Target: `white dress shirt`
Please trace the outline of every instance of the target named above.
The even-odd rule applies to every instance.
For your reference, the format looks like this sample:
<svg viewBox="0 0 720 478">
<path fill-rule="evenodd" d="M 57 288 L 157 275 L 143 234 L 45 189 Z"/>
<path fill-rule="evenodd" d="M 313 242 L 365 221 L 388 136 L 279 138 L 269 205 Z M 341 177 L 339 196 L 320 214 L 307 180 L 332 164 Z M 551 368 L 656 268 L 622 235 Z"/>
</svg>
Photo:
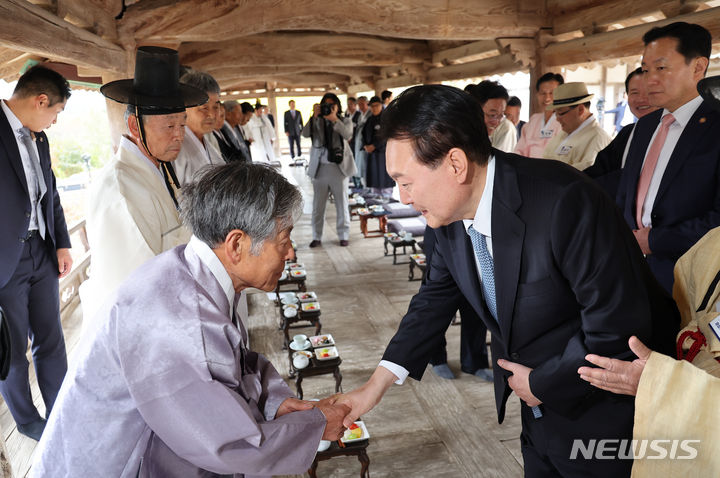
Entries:
<svg viewBox="0 0 720 478">
<path fill-rule="evenodd" d="M 494 186 L 495 164 L 493 155 L 491 156 L 487 165 L 485 186 L 473 220 L 467 219 L 462 220 L 466 230 L 467 231 L 471 225 L 475 230 L 485 236 L 489 254 L 493 258 L 493 252 L 491 230 L 491 224 L 492 202 Z M 408 370 L 397 364 L 385 360 L 381 360 L 379 365 L 387 369 L 395 375 L 399 379 L 394 383 L 399 384 L 403 383 L 409 374 Z M 473 254 L 475 258 L 476 272 L 479 281 L 482 283 L 482 279 L 481 268 L 478 260 L 477 255 Z"/>
<path fill-rule="evenodd" d="M 655 200 L 665 171 L 669 162 L 671 156 L 684 129 L 702 102 L 702 97 L 698 96 L 678 108 L 673 113 L 664 108 L 662 116 L 672 113 L 676 121 L 669 126 L 667 137 L 658 157 L 657 165 L 654 170 L 646 197 L 643 206 L 642 221 L 643 227 L 652 227 L 651 215 Z M 661 123 L 660 121 L 650 141 L 650 146 L 658 133 Z"/>
</svg>

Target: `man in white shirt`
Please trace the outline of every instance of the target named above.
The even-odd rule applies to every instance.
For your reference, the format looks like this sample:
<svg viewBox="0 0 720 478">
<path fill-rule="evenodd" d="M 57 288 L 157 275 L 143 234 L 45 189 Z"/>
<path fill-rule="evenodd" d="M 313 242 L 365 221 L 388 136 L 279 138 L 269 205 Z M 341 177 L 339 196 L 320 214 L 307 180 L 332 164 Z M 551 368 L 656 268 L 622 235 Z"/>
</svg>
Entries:
<svg viewBox="0 0 720 478">
<path fill-rule="evenodd" d="M 217 165 L 225 163 L 221 153 L 216 145 L 212 132 L 215 128 L 217 113 L 222 106 L 219 99 L 220 87 L 212 76 L 204 72 L 191 70 L 180 78 L 180 82 L 205 92 L 209 99 L 205 104 L 187 109 L 187 123 L 185 129 L 186 133 L 181 150 L 174 164 L 175 170 L 181 187 L 197 179 L 197 175 L 200 170 L 209 165 Z"/>
<path fill-rule="evenodd" d="M 548 143 L 543 154 L 544 159 L 555 159 L 570 165 L 581 171 L 592 165 L 598 152 L 603 149 L 610 143 L 611 139 L 598 123 L 590 111 L 590 101 L 594 95 L 588 93 L 586 85 L 582 81 L 562 84 L 555 90 L 554 95 L 553 105 L 548 107 L 554 111 L 563 131 L 551 139 Z"/>
<path fill-rule="evenodd" d="M 711 51 L 711 35 L 703 26 L 677 22 L 647 31 L 643 38 L 645 45 L 642 63 L 643 76 L 650 104 L 661 109 L 639 120 L 634 130 L 633 138 L 621 179 L 617 200 L 654 274 L 669 293 L 672 289 L 674 265 L 678 258 L 711 229 L 720 224 L 720 114 L 698 95 L 697 84 L 705 75 Z"/>
</svg>

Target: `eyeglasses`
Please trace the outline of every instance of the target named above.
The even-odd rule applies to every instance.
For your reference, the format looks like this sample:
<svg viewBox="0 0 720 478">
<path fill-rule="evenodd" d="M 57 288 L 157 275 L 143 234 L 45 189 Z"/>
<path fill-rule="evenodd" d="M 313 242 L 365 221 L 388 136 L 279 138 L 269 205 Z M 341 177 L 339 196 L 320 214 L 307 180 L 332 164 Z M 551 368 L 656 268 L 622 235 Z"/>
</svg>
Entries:
<svg viewBox="0 0 720 478">
<path fill-rule="evenodd" d="M 561 112 L 558 110 L 556 110 L 556 116 L 558 117 L 562 117 L 564 116 L 572 110 L 578 107 L 579 105 L 578 103 L 577 105 L 573 105 L 568 107 L 568 109 L 562 112 Z"/>
<path fill-rule="evenodd" d="M 492 120 L 502 120 L 505 116 L 505 114 L 501 113 L 488 113 L 483 110 L 483 113 L 486 118 Z"/>
</svg>

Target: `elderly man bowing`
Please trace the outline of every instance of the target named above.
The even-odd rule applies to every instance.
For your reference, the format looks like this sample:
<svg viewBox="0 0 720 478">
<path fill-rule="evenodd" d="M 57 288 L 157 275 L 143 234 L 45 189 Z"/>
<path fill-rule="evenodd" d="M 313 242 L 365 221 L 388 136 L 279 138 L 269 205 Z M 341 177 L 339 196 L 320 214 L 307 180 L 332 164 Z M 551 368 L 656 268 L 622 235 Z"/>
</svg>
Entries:
<svg viewBox="0 0 720 478">
<path fill-rule="evenodd" d="M 104 85 L 100 90 L 107 98 L 129 105 L 125 116 L 127 132 L 122 138 L 115 156 L 93 181 L 87 214 L 88 237 L 92 252 L 92 267 L 90 279 L 84 283 L 80 290 L 86 324 L 105 298 L 138 266 L 158 254 L 188 241 L 191 233 L 180 224 L 177 209 L 177 181 L 172 164 L 179 154 L 185 133 L 186 107 L 207 103 L 207 95 L 196 88 L 180 84 L 178 78 L 179 67 L 178 52 L 169 49 L 156 47 L 140 47 L 137 52 L 135 78 L 115 81 Z"/>
<path fill-rule="evenodd" d="M 235 326 L 233 311 L 241 290 L 250 287 L 273 291 L 292 250 L 290 235 L 294 219 L 301 215 L 301 192 L 267 166 L 232 163 L 214 168 L 183 191 L 182 216 L 195 235 L 187 245 L 165 252 L 137 269 L 98 313 L 99 324 L 88 337 L 64 383 L 36 457 L 32 476 L 104 476 L 125 477 L 148 476 L 214 476 L 220 474 L 255 476 L 302 473 L 313 461 L 320 439 L 338 439 L 343 431 L 342 420 L 350 409 L 325 402 L 304 402 L 293 398 L 291 390 L 265 357 L 247 349 L 247 333 L 242 324 Z"/>
</svg>

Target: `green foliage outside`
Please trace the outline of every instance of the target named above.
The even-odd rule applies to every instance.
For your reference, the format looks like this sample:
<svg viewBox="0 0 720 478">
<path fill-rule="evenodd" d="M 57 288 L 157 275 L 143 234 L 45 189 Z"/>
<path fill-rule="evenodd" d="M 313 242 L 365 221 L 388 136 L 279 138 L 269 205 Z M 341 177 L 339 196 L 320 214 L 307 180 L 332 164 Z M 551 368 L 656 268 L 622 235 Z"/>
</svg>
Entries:
<svg viewBox="0 0 720 478">
<path fill-rule="evenodd" d="M 82 90 L 74 90 L 63 112 L 58 116 L 57 123 L 46 130 L 49 140 L 53 165 L 53 169 L 58 180 L 87 171 L 83 156 L 88 155 L 90 159 L 90 169 L 101 168 L 112 156 L 110 131 L 106 113 L 105 100 L 98 91 Z"/>
</svg>

